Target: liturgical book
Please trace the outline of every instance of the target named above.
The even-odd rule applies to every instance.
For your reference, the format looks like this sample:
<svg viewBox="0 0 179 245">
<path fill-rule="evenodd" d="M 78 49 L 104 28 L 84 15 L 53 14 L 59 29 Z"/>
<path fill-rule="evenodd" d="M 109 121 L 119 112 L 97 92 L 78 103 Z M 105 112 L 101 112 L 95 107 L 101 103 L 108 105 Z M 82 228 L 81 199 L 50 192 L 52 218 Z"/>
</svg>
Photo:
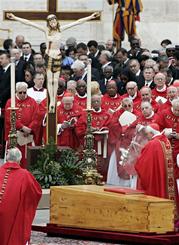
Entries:
<svg viewBox="0 0 179 245">
<path fill-rule="evenodd" d="M 117 193 L 122 194 L 128 195 L 132 195 L 145 194 L 144 191 L 138 190 L 133 189 L 129 188 L 113 187 L 107 187 L 103 189 L 105 190 L 104 191 Z"/>
</svg>

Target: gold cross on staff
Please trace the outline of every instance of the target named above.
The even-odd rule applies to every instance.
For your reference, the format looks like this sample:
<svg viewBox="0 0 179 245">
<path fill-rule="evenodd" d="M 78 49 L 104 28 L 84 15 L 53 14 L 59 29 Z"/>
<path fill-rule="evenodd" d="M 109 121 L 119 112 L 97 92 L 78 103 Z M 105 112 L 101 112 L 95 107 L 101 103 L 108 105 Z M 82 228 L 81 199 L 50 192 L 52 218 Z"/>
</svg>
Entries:
<svg viewBox="0 0 179 245">
<path fill-rule="evenodd" d="M 9 11 L 4 11 L 4 18 L 5 20 L 9 20 L 6 15 L 8 13 L 12 13 L 19 17 L 24 18 L 30 20 L 46 20 L 46 19 L 49 14 L 54 14 L 56 15 L 58 20 L 75 20 L 86 17 L 90 15 L 96 11 L 86 11 L 84 12 L 80 11 L 76 11 L 68 12 L 70 11 L 61 12 L 57 12 L 57 0 L 47 0 L 48 2 L 47 1 L 48 10 L 46 11 L 15 11 L 7 10 Z M 94 19 L 92 20 L 100 20 L 100 16 Z"/>
</svg>

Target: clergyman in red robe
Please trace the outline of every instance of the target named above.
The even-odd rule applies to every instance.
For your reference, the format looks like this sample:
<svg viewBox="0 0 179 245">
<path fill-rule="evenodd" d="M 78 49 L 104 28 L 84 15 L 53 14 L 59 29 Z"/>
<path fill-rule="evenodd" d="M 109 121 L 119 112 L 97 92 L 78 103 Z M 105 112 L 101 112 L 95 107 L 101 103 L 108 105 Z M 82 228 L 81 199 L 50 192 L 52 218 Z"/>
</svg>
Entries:
<svg viewBox="0 0 179 245">
<path fill-rule="evenodd" d="M 16 114 L 16 119 L 17 141 L 18 145 L 16 146 L 21 150 L 22 154 L 21 167 L 26 168 L 27 166 L 27 146 L 29 146 L 36 141 L 36 132 L 38 127 L 36 118 L 37 108 L 38 110 L 38 105 L 35 100 L 27 95 L 27 84 L 24 82 L 18 82 L 16 85 L 16 91 L 15 106 L 17 107 Z M 7 143 L 7 147 L 9 143 L 8 137 L 11 127 L 11 123 L 10 112 L 9 108 L 11 104 L 11 99 L 9 99 L 6 104 L 5 109 L 5 139 Z M 28 138 L 30 139 L 26 142 L 25 139 L 29 139 Z"/>
<path fill-rule="evenodd" d="M 0 245 L 26 245 L 30 240 L 31 231 L 31 227 L 35 214 L 36 209 L 39 201 L 41 197 L 41 189 L 38 183 L 35 179 L 26 169 L 22 169 L 19 164 L 22 157 L 20 150 L 16 148 L 9 149 L 6 157 L 7 161 L 0 169 Z"/>
<path fill-rule="evenodd" d="M 177 188 L 174 175 L 174 167 L 172 155 L 172 150 L 171 145 L 169 141 L 166 136 L 158 131 L 159 127 L 157 124 L 151 124 L 150 126 L 146 126 L 146 135 L 149 141 L 145 146 L 136 162 L 135 166 L 138 176 L 138 184 L 137 182 L 138 189 L 144 190 L 147 195 L 155 196 L 172 200 L 176 203 L 178 199 Z"/>
</svg>

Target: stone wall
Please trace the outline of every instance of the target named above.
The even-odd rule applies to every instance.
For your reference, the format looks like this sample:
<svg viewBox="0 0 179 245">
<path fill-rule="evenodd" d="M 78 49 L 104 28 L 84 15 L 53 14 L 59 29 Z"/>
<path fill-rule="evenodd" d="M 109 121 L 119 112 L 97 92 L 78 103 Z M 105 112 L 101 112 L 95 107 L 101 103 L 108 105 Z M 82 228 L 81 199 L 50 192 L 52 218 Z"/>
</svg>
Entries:
<svg viewBox="0 0 179 245">
<path fill-rule="evenodd" d="M 137 23 L 138 35 L 141 37 L 143 46 L 152 49 L 160 47 L 161 40 L 165 38 L 170 38 L 174 42 L 179 44 L 179 14 L 178 16 L 179 8 L 179 0 L 143 0 L 144 10 L 141 16 L 141 22 Z M 107 4 L 107 0 L 57 0 L 58 6 L 58 11 L 60 10 L 64 11 L 77 10 L 88 11 L 86 10 L 102 11 L 101 21 L 91 22 L 86 23 L 80 26 L 77 26 L 70 30 L 65 31 L 62 35 L 62 43 L 69 37 L 72 36 L 76 37 L 77 41 L 82 41 L 86 42 L 91 39 L 95 39 L 100 42 L 104 42 L 112 36 L 112 7 Z M 45 11 L 47 8 L 47 0 L 0 0 L 0 28 L 8 28 L 12 29 L 11 37 L 14 38 L 18 34 L 23 34 L 26 39 L 30 41 L 35 49 L 38 50 L 38 44 L 44 41 L 44 34 L 38 31 L 34 30 L 34 28 L 28 27 L 16 22 L 8 21 L 3 21 L 3 10 L 20 10 Z M 5 32 L 0 31 L 0 38 L 6 38 L 7 36 Z M 128 43 L 126 39 L 122 46 L 128 47 Z M 45 25 L 45 21 L 38 21 L 38 24 Z M 61 25 L 68 23 L 63 21 Z"/>
</svg>

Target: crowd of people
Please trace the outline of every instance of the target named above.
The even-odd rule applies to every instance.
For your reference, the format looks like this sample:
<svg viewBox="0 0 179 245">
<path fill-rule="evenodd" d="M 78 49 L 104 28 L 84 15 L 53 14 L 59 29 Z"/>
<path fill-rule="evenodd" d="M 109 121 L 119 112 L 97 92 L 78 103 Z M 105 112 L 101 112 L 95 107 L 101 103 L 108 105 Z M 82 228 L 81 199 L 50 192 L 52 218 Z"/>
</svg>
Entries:
<svg viewBox="0 0 179 245">
<path fill-rule="evenodd" d="M 162 41 L 160 50 L 151 50 L 141 46 L 140 40 L 136 37 L 130 39 L 130 50 L 121 47 L 117 51 L 113 40 L 108 40 L 105 45 L 98 44 L 96 40 L 91 40 L 86 44 L 82 42 L 78 43 L 75 38 L 71 37 L 65 43 L 60 45 L 59 50 L 62 57 L 60 75 L 58 79 L 58 88 L 56 100 L 57 126 L 57 145 L 70 147 L 80 152 L 84 149 L 84 138 L 87 126 L 86 118 L 87 90 L 87 65 L 90 58 L 92 67 L 91 71 L 92 117 L 92 129 L 94 133 L 96 151 L 110 162 L 110 157 L 115 155 L 116 163 L 115 171 L 120 183 L 121 179 L 125 181 L 130 179 L 130 175 L 124 167 L 119 164 L 122 154 L 120 148 L 128 149 L 139 125 L 148 126 L 155 123 L 158 129 L 153 131 L 146 128 L 145 135 L 158 133 L 162 133 L 169 141 L 171 146 L 174 175 L 175 179 L 179 178 L 178 164 L 179 142 L 179 46 L 175 45 L 168 39 Z M 27 164 L 26 153 L 28 145 L 44 145 L 47 141 L 46 130 L 47 98 L 47 91 L 48 83 L 46 71 L 47 66 L 46 51 L 46 44 L 41 42 L 38 53 L 33 50 L 30 42 L 26 40 L 23 35 L 18 35 L 15 40 L 8 39 L 4 41 L 4 49 L 0 50 L 0 97 L 1 119 L 1 143 L 4 136 L 7 148 L 10 128 L 10 112 L 9 108 L 11 103 L 10 92 L 10 67 L 11 57 L 15 59 L 16 73 L 16 126 L 18 134 L 18 147 L 22 153 L 21 167 L 26 168 Z M 140 144 L 142 149 L 146 144 Z M 138 166 L 136 171 L 140 173 Z"/>
</svg>

